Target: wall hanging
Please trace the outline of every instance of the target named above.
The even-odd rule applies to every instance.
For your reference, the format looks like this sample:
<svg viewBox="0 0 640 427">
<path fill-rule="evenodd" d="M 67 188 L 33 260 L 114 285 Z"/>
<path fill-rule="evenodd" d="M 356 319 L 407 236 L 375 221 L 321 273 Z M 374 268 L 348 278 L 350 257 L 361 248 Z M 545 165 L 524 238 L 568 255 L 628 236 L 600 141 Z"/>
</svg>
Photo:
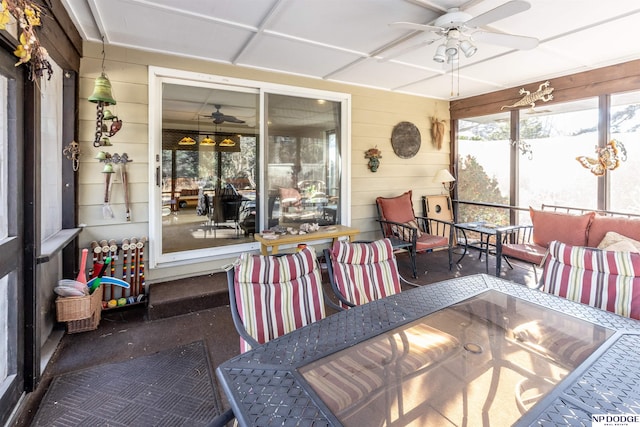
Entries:
<svg viewBox="0 0 640 427">
<path fill-rule="evenodd" d="M 626 161 L 627 157 L 627 153 L 623 144 L 619 141 L 612 139 L 602 148 L 596 147 L 595 151 L 597 155 L 597 158 L 593 158 L 585 156 L 578 156 L 576 158 L 583 166 L 591 171 L 595 176 L 603 176 L 609 170 L 614 170 L 619 167 L 621 161 Z"/>
<path fill-rule="evenodd" d="M 130 221 L 131 217 L 128 186 L 128 177 L 126 169 L 126 164 L 133 161 L 128 158 L 127 152 L 120 155 L 117 153 L 111 154 L 107 152 L 101 151 L 94 157 L 104 164 L 102 172 L 105 176 L 105 186 L 103 210 L 103 215 L 104 219 L 114 218 L 114 214 L 110 204 L 110 197 L 113 180 L 112 175 L 116 172 L 114 169 L 114 164 L 120 164 L 120 170 L 122 182 L 124 188 L 125 208 L 125 217 L 126 221 Z"/>
<path fill-rule="evenodd" d="M 75 141 L 71 141 L 63 150 L 63 155 L 68 159 L 72 161 L 73 172 L 78 171 L 79 167 L 79 161 L 80 153 L 79 144 Z"/>
<path fill-rule="evenodd" d="M 96 121 L 96 130 L 93 147 L 107 146 L 111 146 L 109 138 L 115 135 L 122 127 L 122 121 L 109 110 L 105 109 L 106 106 L 112 105 L 116 105 L 116 101 L 112 94 L 112 86 L 108 78 L 105 73 L 105 68 L 104 64 L 105 60 L 104 40 L 103 39 L 102 60 L 102 68 L 101 75 L 97 77 L 94 83 L 94 90 L 91 96 L 88 97 L 88 101 L 97 104 L 96 108 L 97 112 Z M 108 128 L 105 121 L 111 121 L 111 124 Z"/>
<path fill-rule="evenodd" d="M 530 106 L 529 112 L 534 110 L 535 105 L 537 101 L 541 101 L 546 102 L 551 101 L 553 98 L 552 92 L 554 91 L 554 87 L 550 87 L 550 83 L 551 82 L 547 81 L 539 85 L 538 89 L 533 93 L 523 88 L 519 90 L 519 95 L 525 95 L 522 99 L 511 105 L 506 105 L 501 107 L 501 110 L 508 108 L 516 108 L 526 106 Z"/>
<path fill-rule="evenodd" d="M 399 157 L 405 159 L 411 158 L 417 154 L 421 144 L 421 136 L 419 130 L 413 123 L 407 122 L 399 122 L 393 129 L 391 139 L 391 144 L 395 154 Z"/>
<path fill-rule="evenodd" d="M 20 29 L 19 40 L 19 44 L 13 54 L 20 59 L 16 65 L 27 64 L 29 68 L 29 79 L 35 81 L 47 73 L 48 79 L 52 78 L 53 70 L 49 61 L 49 56 L 47 50 L 41 46 L 35 27 L 41 27 L 41 8 L 32 1 L 24 0 L 3 0 L 0 4 L 0 30 L 5 30 L 7 24 L 11 23 L 11 16 L 16 20 Z"/>
<path fill-rule="evenodd" d="M 369 159 L 368 166 L 372 173 L 373 172 L 377 172 L 377 170 L 379 166 L 379 160 L 382 156 L 381 157 L 381 152 L 379 149 L 375 148 L 369 148 L 365 153 L 365 158 Z"/>
<path fill-rule="evenodd" d="M 431 121 L 432 125 L 431 131 L 432 141 L 439 151 L 442 147 L 445 131 L 445 126 L 446 120 L 439 120 L 435 117 L 432 117 Z"/>
</svg>

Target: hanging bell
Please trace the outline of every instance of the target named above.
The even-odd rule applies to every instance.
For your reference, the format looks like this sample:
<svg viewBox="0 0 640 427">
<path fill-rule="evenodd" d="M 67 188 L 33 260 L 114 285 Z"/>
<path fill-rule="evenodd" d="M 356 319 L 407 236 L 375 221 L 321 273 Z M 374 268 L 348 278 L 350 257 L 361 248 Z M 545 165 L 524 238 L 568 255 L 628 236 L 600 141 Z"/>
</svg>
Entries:
<svg viewBox="0 0 640 427">
<path fill-rule="evenodd" d="M 106 153 L 104 151 L 100 151 L 95 157 L 95 159 L 101 160 L 105 160 L 107 157 Z"/>
<path fill-rule="evenodd" d="M 109 80 L 103 72 L 94 82 L 94 91 L 92 95 L 88 99 L 90 102 L 97 103 L 101 102 L 105 104 L 114 105 L 116 104 L 116 100 L 113 97 L 111 90 L 111 84 Z"/>
<path fill-rule="evenodd" d="M 110 163 L 106 163 L 103 169 L 102 173 L 114 173 L 113 165 Z"/>
<path fill-rule="evenodd" d="M 109 109 L 105 109 L 103 115 L 103 120 L 112 120 L 117 119 L 117 117 L 113 115 L 113 114 Z"/>
<path fill-rule="evenodd" d="M 104 146 L 112 146 L 112 145 L 108 137 L 103 137 L 102 140 L 101 145 Z"/>
</svg>

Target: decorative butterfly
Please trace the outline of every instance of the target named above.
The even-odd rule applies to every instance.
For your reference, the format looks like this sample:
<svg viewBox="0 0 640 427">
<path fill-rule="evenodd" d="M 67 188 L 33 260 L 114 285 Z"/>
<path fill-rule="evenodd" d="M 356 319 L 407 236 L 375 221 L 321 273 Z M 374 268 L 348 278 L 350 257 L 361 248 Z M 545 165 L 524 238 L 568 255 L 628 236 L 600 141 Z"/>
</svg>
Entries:
<svg viewBox="0 0 640 427">
<path fill-rule="evenodd" d="M 601 148 L 596 147 L 595 151 L 598 157 L 596 159 L 585 156 L 575 157 L 583 166 L 591 171 L 595 176 L 602 176 L 609 170 L 613 170 L 619 167 L 621 161 L 626 161 L 627 155 L 626 150 L 623 144 L 613 138 L 605 147 Z"/>
</svg>

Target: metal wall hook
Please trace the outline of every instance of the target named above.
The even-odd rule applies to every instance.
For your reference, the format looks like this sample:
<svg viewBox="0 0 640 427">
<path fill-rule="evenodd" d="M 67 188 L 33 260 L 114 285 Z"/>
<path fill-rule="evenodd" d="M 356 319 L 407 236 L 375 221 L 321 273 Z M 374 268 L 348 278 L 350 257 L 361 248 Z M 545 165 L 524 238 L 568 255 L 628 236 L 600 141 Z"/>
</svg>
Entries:
<svg viewBox="0 0 640 427">
<path fill-rule="evenodd" d="M 79 161 L 80 153 L 79 144 L 75 141 L 71 141 L 63 150 L 63 155 L 68 159 L 72 161 L 73 172 L 78 171 L 79 167 Z"/>
</svg>

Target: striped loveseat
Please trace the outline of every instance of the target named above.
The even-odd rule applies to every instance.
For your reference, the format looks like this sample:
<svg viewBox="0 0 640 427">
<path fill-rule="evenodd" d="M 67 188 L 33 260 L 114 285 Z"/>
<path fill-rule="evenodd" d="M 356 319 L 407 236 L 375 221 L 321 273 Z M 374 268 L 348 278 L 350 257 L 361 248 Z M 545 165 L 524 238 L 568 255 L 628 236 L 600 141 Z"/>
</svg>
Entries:
<svg viewBox="0 0 640 427">
<path fill-rule="evenodd" d="M 589 247 L 569 245 L 558 241 L 552 241 L 549 246 L 549 251 L 544 262 L 542 285 L 544 291 L 556 295 L 628 317 L 640 319 L 640 253 L 628 251 L 614 250 L 603 250 Z"/>
</svg>

